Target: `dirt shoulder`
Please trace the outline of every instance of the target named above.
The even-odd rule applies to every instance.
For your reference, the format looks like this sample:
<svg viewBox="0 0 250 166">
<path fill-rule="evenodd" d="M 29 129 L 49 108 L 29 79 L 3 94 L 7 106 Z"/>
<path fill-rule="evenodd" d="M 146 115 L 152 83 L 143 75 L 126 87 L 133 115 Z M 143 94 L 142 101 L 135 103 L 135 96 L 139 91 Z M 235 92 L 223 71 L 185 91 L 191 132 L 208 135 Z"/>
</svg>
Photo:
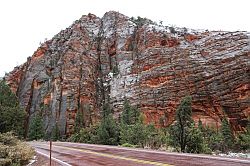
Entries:
<svg viewBox="0 0 250 166">
<path fill-rule="evenodd" d="M 46 157 L 40 154 L 36 153 L 35 162 L 32 162 L 34 163 L 27 165 L 30 166 L 49 166 L 50 162 L 49 164 L 49 158 Z M 58 163 L 53 160 L 52 161 L 51 166 L 62 166 L 62 165 Z"/>
</svg>

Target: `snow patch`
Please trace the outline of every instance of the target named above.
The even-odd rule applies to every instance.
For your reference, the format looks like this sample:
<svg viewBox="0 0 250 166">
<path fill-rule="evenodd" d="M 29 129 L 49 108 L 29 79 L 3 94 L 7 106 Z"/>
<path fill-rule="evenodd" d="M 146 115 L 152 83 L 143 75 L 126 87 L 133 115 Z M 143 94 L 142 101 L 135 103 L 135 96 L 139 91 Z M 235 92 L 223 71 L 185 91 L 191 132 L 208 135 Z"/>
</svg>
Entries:
<svg viewBox="0 0 250 166">
<path fill-rule="evenodd" d="M 121 75 L 128 75 L 131 71 L 131 67 L 133 64 L 134 63 L 133 60 L 123 60 L 125 61 L 120 61 L 118 67 L 120 76 Z"/>
</svg>

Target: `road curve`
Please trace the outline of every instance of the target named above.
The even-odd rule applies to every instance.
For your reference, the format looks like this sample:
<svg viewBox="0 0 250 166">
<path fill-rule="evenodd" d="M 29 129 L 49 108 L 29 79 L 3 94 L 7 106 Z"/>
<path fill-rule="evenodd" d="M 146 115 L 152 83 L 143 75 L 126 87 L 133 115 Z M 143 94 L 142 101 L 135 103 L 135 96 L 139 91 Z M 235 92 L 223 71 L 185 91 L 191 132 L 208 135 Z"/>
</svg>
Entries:
<svg viewBox="0 0 250 166">
<path fill-rule="evenodd" d="M 173 153 L 157 151 L 140 149 L 135 149 L 125 148 L 113 146 L 99 145 L 83 144 L 79 143 L 59 142 L 52 142 L 52 157 L 58 162 L 62 165 L 83 166 L 132 166 L 145 166 L 149 165 L 162 166 L 169 166 L 173 165 L 180 166 L 202 166 L 250 166 L 250 159 L 240 159 L 224 158 L 215 156 L 203 155 L 186 154 L 180 153 Z M 49 142 L 28 142 L 35 148 L 38 153 L 49 154 Z"/>
</svg>

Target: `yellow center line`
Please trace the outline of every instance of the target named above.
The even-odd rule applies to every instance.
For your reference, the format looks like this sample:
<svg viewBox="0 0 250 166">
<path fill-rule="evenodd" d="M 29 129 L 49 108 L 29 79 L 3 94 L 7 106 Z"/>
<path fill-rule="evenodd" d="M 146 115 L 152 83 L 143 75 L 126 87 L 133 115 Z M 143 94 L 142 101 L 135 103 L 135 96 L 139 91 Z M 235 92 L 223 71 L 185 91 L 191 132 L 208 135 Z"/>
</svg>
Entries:
<svg viewBox="0 0 250 166">
<path fill-rule="evenodd" d="M 107 157 L 111 158 L 124 160 L 131 161 L 139 163 L 148 164 L 159 166 L 173 166 L 168 164 L 157 162 L 144 160 L 127 157 L 124 157 L 116 155 L 109 154 L 105 153 L 96 152 L 88 150 L 81 149 L 68 147 L 57 145 L 52 145 L 55 147 L 59 147 L 65 149 L 71 150 L 78 151 L 86 153 L 100 156 Z"/>
</svg>

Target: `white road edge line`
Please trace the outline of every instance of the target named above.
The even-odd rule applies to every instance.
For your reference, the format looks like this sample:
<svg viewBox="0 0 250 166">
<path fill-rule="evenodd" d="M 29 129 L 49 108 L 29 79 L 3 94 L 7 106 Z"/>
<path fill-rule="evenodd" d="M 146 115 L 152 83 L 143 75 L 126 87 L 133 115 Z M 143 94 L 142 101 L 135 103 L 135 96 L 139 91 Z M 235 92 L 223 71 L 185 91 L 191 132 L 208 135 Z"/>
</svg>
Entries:
<svg viewBox="0 0 250 166">
<path fill-rule="evenodd" d="M 51 157 L 52 159 L 53 160 L 63 165 L 64 166 L 73 166 L 65 162 L 60 160 L 53 157 Z M 37 150 L 36 151 L 37 153 L 49 158 L 50 158 L 50 156 Z"/>
</svg>

